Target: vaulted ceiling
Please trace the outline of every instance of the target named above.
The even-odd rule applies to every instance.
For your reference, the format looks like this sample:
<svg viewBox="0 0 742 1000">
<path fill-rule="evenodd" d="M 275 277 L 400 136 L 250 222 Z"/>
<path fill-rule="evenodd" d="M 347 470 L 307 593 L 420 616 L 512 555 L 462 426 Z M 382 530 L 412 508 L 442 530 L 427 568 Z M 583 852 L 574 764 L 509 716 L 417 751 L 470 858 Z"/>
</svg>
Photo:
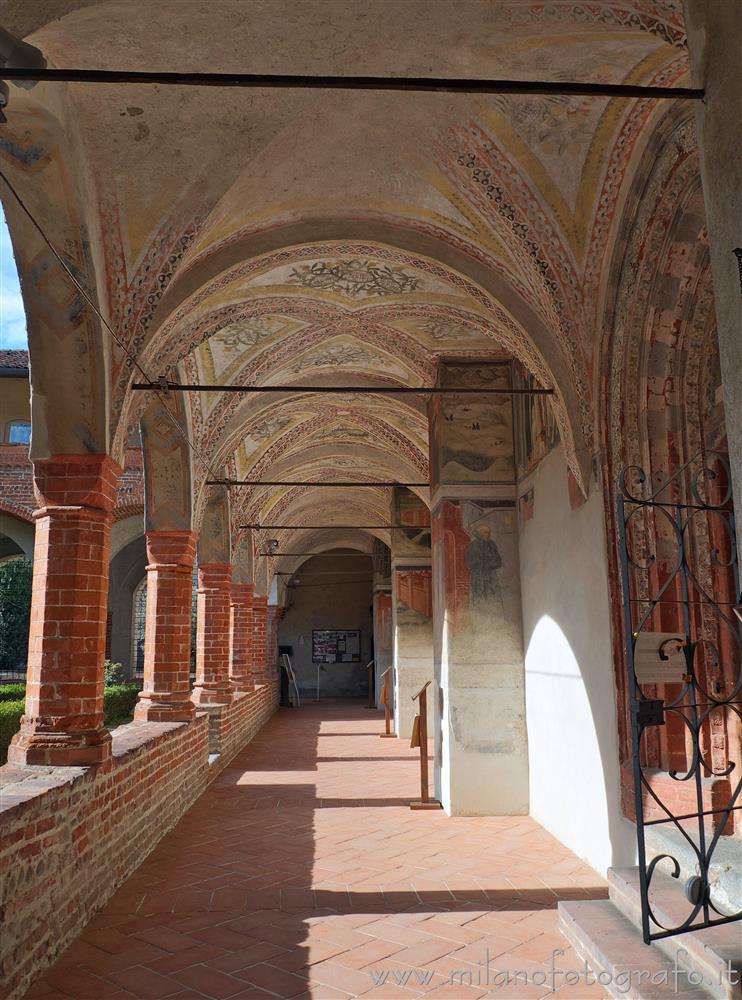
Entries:
<svg viewBox="0 0 742 1000">
<path fill-rule="evenodd" d="M 168 374 L 189 382 L 295 386 L 295 391 L 275 395 L 189 394 L 187 410 L 193 441 L 214 465 L 239 478 L 426 480 L 427 427 L 423 397 L 311 396 L 301 385 L 430 385 L 439 357 L 516 357 L 545 385 L 555 386 L 554 407 L 570 466 L 584 484 L 594 444 L 597 367 L 605 278 L 633 170 L 654 128 L 673 109 L 673 102 L 579 97 L 461 96 L 360 91 L 258 90 L 43 83 L 30 92 L 14 91 L 0 142 L 0 155 L 54 238 L 69 247 L 72 226 L 85 224 L 85 255 L 105 314 L 149 375 Z M 689 82 L 681 0 L 550 1 L 504 0 L 218 0 L 107 0 L 4 0 L 3 26 L 43 49 L 51 66 L 229 72 L 446 76 L 672 84 Z M 388 517 L 388 490 L 264 489 L 234 492 L 235 522 L 278 517 L 292 523 Z M 120 454 L 144 403 L 129 387 L 135 374 L 123 351 L 112 345 L 100 373 L 110 447 Z M 195 462 L 194 493 L 198 497 L 209 474 Z"/>
</svg>

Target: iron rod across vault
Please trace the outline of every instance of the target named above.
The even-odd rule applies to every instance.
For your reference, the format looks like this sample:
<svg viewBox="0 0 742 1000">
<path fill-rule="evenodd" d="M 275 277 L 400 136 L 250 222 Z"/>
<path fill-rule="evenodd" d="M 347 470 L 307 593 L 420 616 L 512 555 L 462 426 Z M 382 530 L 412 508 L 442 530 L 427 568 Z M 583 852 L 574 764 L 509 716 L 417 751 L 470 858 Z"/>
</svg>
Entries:
<svg viewBox="0 0 742 1000">
<path fill-rule="evenodd" d="M 150 383 L 135 383 L 130 387 L 134 390 L 192 392 L 272 393 L 284 392 L 326 394 L 397 394 L 420 395 L 425 394 L 440 395 L 553 395 L 553 388 L 519 388 L 477 387 L 473 388 L 389 386 L 339 386 L 263 385 L 257 386 L 186 384 L 162 381 Z"/>
<path fill-rule="evenodd" d="M 379 529 L 410 528 L 417 527 L 413 525 L 394 524 L 390 523 L 388 524 L 362 525 L 350 525 L 346 524 L 334 525 L 315 525 L 247 524 L 239 525 L 239 529 L 276 530 L 282 530 L 286 529 L 295 530 L 332 530 L 345 529 L 356 530 Z"/>
<path fill-rule="evenodd" d="M 560 95 L 573 96 L 700 100 L 704 99 L 704 90 L 700 88 L 570 81 L 552 81 L 438 77 L 269 74 L 206 72 L 139 71 L 111 69 L 53 68 L 19 69 L 3 68 L 1 76 L 3 80 L 31 80 L 39 82 L 74 82 L 94 84 L 146 84 L 203 87 L 389 91 L 470 94 Z"/>
<path fill-rule="evenodd" d="M 353 558 L 361 556 L 371 557 L 371 553 L 362 551 L 346 552 L 337 552 L 329 550 L 318 552 L 262 552 L 258 553 L 259 557 L 277 558 L 287 556 L 325 556 L 335 558 Z"/>
<path fill-rule="evenodd" d="M 274 481 L 214 479 L 205 481 L 208 486 L 236 486 L 257 487 L 261 486 L 284 487 L 302 486 L 347 487 L 430 487 L 430 482 L 418 482 L 362 481 Z"/>
</svg>

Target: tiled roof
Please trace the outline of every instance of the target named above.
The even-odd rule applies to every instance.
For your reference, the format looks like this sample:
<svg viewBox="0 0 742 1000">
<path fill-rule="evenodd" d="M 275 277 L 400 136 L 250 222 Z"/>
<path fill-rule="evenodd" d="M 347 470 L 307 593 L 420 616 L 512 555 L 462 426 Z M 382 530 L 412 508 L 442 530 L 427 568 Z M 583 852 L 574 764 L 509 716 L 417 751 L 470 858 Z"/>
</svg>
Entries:
<svg viewBox="0 0 742 1000">
<path fill-rule="evenodd" d="M 0 350 L 0 368 L 13 369 L 28 369 L 28 351 L 19 349 L 10 349 L 8 350 Z"/>
</svg>

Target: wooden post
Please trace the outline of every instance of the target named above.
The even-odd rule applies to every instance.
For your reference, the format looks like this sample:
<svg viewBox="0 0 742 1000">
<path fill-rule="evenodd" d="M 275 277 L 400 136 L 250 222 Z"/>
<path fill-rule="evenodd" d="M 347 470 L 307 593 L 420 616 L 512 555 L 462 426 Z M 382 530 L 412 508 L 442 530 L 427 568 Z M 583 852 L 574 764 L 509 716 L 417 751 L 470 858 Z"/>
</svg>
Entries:
<svg viewBox="0 0 742 1000">
<path fill-rule="evenodd" d="M 375 666 L 375 661 L 371 660 L 367 665 L 368 679 L 368 702 L 365 707 L 368 709 L 376 709 L 375 698 L 375 686 L 374 682 Z"/>
<path fill-rule="evenodd" d="M 380 734 L 380 738 L 395 738 L 395 734 L 391 730 L 391 713 L 390 702 L 391 698 L 390 683 L 390 673 L 392 668 L 390 667 L 382 674 L 383 683 L 382 692 L 380 700 L 384 707 L 385 715 L 385 732 Z"/>
<path fill-rule="evenodd" d="M 420 768 L 421 796 L 419 800 L 413 800 L 410 804 L 410 808 L 415 810 L 426 809 L 442 809 L 440 801 L 429 798 L 428 751 L 427 720 L 427 689 L 431 682 L 429 681 L 413 696 L 412 700 L 419 699 L 419 710 L 415 720 L 410 747 L 419 747 L 420 755 Z"/>
</svg>

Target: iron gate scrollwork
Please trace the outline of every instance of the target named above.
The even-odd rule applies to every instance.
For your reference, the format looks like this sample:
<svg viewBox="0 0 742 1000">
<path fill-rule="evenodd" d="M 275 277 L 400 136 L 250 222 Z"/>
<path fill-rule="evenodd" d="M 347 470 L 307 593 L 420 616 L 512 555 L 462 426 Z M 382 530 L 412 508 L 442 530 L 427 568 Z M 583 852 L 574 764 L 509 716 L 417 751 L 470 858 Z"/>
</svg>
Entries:
<svg viewBox="0 0 742 1000">
<path fill-rule="evenodd" d="M 742 766 L 739 759 L 742 740 L 742 626 L 736 544 L 729 472 L 725 454 L 707 452 L 694 458 L 653 489 L 646 472 L 637 466 L 627 467 L 619 478 L 618 521 L 632 737 L 633 768 L 643 932 L 644 942 L 741 919 L 719 896 L 710 873 L 720 840 L 732 832 L 735 820 L 742 823 Z M 658 870 L 680 881 L 681 865 L 673 836 L 695 860 L 695 872 L 685 882 L 686 917 L 676 926 L 664 926 L 652 908 L 652 880 Z M 668 848 L 648 853 L 646 832 L 649 827 L 669 828 Z"/>
</svg>

